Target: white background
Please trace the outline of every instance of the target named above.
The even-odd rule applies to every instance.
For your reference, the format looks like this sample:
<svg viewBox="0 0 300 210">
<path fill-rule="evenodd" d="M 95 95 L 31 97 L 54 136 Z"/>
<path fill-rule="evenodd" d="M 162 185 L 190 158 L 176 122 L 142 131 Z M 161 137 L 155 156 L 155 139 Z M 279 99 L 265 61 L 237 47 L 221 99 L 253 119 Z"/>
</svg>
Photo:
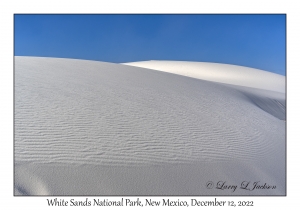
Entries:
<svg viewBox="0 0 300 210">
<path fill-rule="evenodd" d="M 274 207 L 280 209 L 286 208 L 295 209 L 300 205 L 300 201 L 298 197 L 300 193 L 299 158 L 300 151 L 299 144 L 300 128 L 298 107 L 300 86 L 298 81 L 300 68 L 299 69 L 300 51 L 299 40 L 300 35 L 299 30 L 300 21 L 299 8 L 295 1 L 239 0 L 209 0 L 211 1 L 182 0 L 178 1 L 154 0 L 148 1 L 130 0 L 90 1 L 92 0 L 76 1 L 56 0 L 48 1 L 28 0 L 30 1 L 12 0 L 1 0 L 0 5 L 0 90 L 1 95 L 0 112 L 0 124 L 1 140 L 0 155 L 1 166 L 0 191 L 1 195 L 0 204 L 0 209 L 17 209 L 21 208 L 30 209 L 49 209 L 54 207 L 48 207 L 46 197 L 14 197 L 13 194 L 13 16 L 17 13 L 195 13 L 199 14 L 210 13 L 237 13 L 241 14 L 246 13 L 276 13 L 287 14 L 287 170 L 287 197 L 217 197 L 217 200 L 232 200 L 236 202 L 240 200 L 253 200 L 255 207 L 243 207 L 237 208 L 258 209 L 263 209 L 267 207 Z M 199 200 L 214 200 L 214 197 L 195 197 Z M 104 197 L 111 200 L 119 200 L 121 197 Z M 70 208 L 82 209 L 80 207 L 55 207 L 61 209 Z M 182 197 L 182 200 L 190 201 L 190 197 Z M 89 209 L 102 208 L 104 207 L 85 207 Z M 153 199 L 161 200 L 159 197 L 150 197 Z M 75 197 L 66 197 L 67 201 Z M 84 197 L 79 197 L 78 200 L 84 200 Z M 122 207 L 126 209 L 133 209 L 130 207 Z M 226 209 L 223 207 L 214 207 L 220 209 Z M 196 209 L 204 207 L 188 208 L 191 209 Z M 148 197 L 139 197 L 143 200 Z M 111 207 L 107 209 L 115 209 L 117 208 Z M 177 197 L 170 197 L 175 200 Z M 173 207 L 169 209 L 179 209 Z M 231 209 L 234 207 L 226 207 Z"/>
</svg>

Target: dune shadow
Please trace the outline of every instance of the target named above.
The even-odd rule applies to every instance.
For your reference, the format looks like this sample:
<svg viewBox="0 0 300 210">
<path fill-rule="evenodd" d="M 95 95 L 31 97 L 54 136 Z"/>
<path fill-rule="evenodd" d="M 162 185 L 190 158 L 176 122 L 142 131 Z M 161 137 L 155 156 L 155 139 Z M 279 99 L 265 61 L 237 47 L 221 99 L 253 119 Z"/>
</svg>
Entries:
<svg viewBox="0 0 300 210">
<path fill-rule="evenodd" d="M 22 166 L 15 166 L 15 171 L 14 190 L 14 195 L 16 196 L 23 195 L 27 196 L 34 195 L 48 195 L 50 194 L 48 189 L 45 183 L 37 176 L 28 170 L 26 167 Z"/>
<path fill-rule="evenodd" d="M 248 98 L 253 103 L 258 107 L 264 111 L 281 120 L 286 121 L 286 101 L 283 99 L 278 99 L 270 98 L 262 96 L 256 95 L 249 93 L 244 93 Z"/>
</svg>

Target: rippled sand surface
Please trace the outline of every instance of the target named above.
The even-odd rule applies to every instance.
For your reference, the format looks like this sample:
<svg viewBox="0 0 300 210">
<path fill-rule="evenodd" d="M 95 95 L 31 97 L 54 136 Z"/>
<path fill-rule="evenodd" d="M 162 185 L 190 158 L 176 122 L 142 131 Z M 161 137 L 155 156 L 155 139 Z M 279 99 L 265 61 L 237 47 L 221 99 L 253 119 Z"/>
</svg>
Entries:
<svg viewBox="0 0 300 210">
<path fill-rule="evenodd" d="M 126 65 L 83 60 L 52 58 L 26 57 L 15 57 L 15 144 L 15 195 L 203 195 L 281 195 L 285 195 L 285 94 L 269 88 L 256 87 L 255 81 L 252 87 L 233 84 L 226 80 L 216 82 Z M 230 184 L 240 184 L 243 180 L 258 181 L 272 185 L 276 185 L 276 189 L 268 190 L 238 190 L 234 192 L 206 187 L 208 180 L 216 183 L 223 180 Z M 245 83 L 249 84 L 249 77 L 245 77 Z"/>
</svg>

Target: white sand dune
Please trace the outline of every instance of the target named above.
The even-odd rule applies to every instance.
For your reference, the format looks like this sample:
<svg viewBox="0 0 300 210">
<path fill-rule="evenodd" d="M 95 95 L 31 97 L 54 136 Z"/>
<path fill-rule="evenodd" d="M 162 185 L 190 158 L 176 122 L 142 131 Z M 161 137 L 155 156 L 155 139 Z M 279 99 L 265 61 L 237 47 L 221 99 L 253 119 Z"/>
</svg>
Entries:
<svg viewBox="0 0 300 210">
<path fill-rule="evenodd" d="M 264 71 L 257 69 L 247 67 L 225 64 L 216 63 L 200 62 L 173 61 L 172 61 L 142 61 L 138 62 L 124 63 L 126 65 L 134 66 L 172 73 L 176 74 L 205 80 L 210 81 L 222 83 L 256 88 L 274 91 L 284 93 L 285 91 L 285 77 L 274 73 Z"/>
<path fill-rule="evenodd" d="M 228 78 L 218 78 L 216 82 L 203 78 L 197 79 L 169 73 L 125 65 L 83 60 L 15 56 L 15 194 L 34 195 L 38 194 L 61 195 L 285 195 L 285 98 L 282 77 L 265 72 L 248 70 L 249 77 L 239 76 L 242 86 Z M 240 185 L 244 181 L 249 181 L 251 185 L 258 180 L 260 184 L 275 185 L 276 189 L 257 189 L 252 191 L 243 189 L 231 190 L 216 189 L 218 181 L 226 181 L 226 185 Z M 209 190 L 206 186 L 207 181 L 214 181 L 214 188 Z M 265 74 L 264 83 L 254 80 Z"/>
</svg>

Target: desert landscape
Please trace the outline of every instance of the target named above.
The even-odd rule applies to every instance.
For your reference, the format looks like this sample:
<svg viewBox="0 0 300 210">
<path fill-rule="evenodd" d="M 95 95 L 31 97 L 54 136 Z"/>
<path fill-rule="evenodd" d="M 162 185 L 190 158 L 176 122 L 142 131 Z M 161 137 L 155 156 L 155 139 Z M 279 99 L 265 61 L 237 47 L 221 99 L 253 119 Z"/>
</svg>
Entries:
<svg viewBox="0 0 300 210">
<path fill-rule="evenodd" d="M 59 58 L 15 56 L 14 65 L 14 195 L 113 195 L 155 195 L 159 196 L 170 195 L 286 195 L 286 115 L 285 76 L 257 69 L 227 64 L 183 61 L 149 61 L 125 63 L 111 63 L 95 61 Z"/>
</svg>

